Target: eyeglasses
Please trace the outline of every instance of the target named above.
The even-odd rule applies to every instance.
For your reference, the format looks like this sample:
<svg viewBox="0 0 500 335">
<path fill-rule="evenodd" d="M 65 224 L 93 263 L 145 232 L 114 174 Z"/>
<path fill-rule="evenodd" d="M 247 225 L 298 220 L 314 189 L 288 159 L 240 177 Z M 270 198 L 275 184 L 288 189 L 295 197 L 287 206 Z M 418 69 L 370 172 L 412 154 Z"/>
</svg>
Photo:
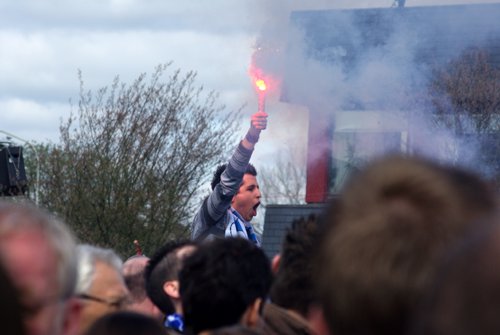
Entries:
<svg viewBox="0 0 500 335">
<path fill-rule="evenodd" d="M 117 309 L 122 309 L 131 302 L 127 296 L 122 297 L 115 301 L 110 301 L 94 296 L 86 294 L 79 294 L 77 297 L 81 299 L 88 300 L 108 305 L 110 307 Z"/>
</svg>

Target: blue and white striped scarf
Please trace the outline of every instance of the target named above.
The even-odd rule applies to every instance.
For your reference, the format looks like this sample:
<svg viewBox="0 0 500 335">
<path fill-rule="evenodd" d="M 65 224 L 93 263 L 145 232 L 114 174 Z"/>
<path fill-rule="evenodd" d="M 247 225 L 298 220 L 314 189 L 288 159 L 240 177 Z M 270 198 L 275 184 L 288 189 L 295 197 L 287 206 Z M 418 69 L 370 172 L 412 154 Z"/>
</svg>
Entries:
<svg viewBox="0 0 500 335">
<path fill-rule="evenodd" d="M 260 247 L 260 242 L 257 237 L 250 222 L 248 222 L 242 218 L 240 214 L 232 208 L 230 209 L 231 215 L 231 221 L 226 232 L 225 237 L 234 236 L 233 231 L 234 233 L 233 226 L 236 231 L 236 236 L 242 237 L 251 241 Z"/>
</svg>

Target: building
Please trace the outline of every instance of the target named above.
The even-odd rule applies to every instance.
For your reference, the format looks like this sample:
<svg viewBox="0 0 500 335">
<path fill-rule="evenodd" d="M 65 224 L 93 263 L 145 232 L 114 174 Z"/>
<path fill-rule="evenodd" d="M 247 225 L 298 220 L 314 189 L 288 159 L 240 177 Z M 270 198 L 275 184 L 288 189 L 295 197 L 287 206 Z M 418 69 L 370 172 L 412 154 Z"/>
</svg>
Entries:
<svg viewBox="0 0 500 335">
<path fill-rule="evenodd" d="M 431 117 L 425 104 L 426 86 L 434 69 L 444 66 L 472 48 L 488 51 L 492 65 L 500 67 L 500 3 L 494 4 L 359 9 L 351 10 L 300 11 L 292 13 L 290 20 L 290 30 L 296 32 L 290 39 L 287 51 L 286 68 L 282 91 L 282 99 L 289 103 L 306 106 L 310 113 L 309 121 L 306 205 L 297 207 L 283 206 L 270 206 L 266 212 L 263 240 L 264 247 L 269 254 L 276 252 L 274 241 L 281 236 L 278 227 L 286 227 L 298 215 L 314 212 L 340 189 L 349 174 L 372 157 L 392 151 L 404 152 L 423 151 L 427 147 L 437 151 L 444 150 L 426 127 L 422 117 Z"/>
</svg>

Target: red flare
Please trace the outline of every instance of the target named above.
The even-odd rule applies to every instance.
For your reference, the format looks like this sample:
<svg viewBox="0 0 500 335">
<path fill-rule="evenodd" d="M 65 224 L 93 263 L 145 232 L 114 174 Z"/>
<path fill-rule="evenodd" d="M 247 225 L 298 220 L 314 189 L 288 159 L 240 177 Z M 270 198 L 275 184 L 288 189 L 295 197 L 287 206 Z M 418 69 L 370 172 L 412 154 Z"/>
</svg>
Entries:
<svg viewBox="0 0 500 335">
<path fill-rule="evenodd" d="M 138 241 L 139 240 L 134 240 L 133 242 L 135 246 L 136 251 L 136 255 L 140 256 L 141 254 L 142 256 L 142 250 Z"/>
</svg>

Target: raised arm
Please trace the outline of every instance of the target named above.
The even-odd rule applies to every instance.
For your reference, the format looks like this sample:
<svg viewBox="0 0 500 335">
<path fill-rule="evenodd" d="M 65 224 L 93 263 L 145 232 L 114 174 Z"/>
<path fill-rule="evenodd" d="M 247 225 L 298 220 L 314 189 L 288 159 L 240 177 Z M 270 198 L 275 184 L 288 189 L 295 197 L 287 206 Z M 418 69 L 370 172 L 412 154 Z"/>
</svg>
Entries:
<svg viewBox="0 0 500 335">
<path fill-rule="evenodd" d="M 192 237 L 195 239 L 205 234 L 207 230 L 220 222 L 230 207 L 233 196 L 237 193 L 253 151 L 255 145 L 258 141 L 260 132 L 267 128 L 267 114 L 264 112 L 258 112 L 252 115 L 250 126 L 243 140 L 241 140 L 232 156 L 229 160 L 226 168 L 222 174 L 220 183 L 216 185 L 212 192 L 204 202 L 196 215 L 193 224 L 193 232 Z M 222 233 L 225 227 L 220 227 Z"/>
<path fill-rule="evenodd" d="M 245 148 L 249 150 L 253 150 L 255 145 L 258 141 L 261 131 L 267 128 L 267 120 L 268 114 L 264 112 L 260 111 L 251 116 L 251 122 L 250 127 L 241 143 Z"/>
</svg>

